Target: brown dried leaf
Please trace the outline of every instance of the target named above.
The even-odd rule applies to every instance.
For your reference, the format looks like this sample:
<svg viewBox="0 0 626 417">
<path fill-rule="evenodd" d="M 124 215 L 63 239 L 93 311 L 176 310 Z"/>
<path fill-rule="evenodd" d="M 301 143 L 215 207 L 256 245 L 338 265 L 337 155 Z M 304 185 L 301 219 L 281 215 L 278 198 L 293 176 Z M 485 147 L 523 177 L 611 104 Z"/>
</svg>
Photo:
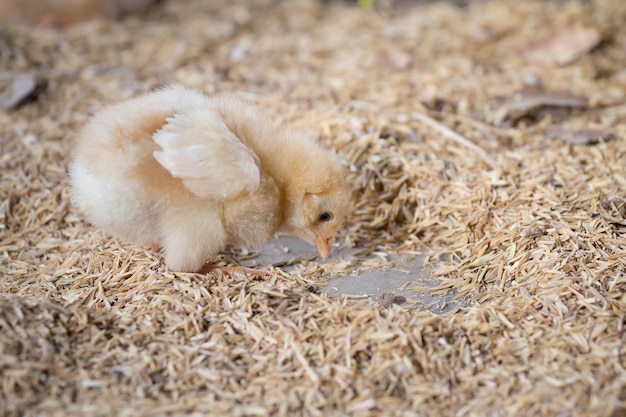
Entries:
<svg viewBox="0 0 626 417">
<path fill-rule="evenodd" d="M 553 126 L 547 130 L 546 134 L 549 138 L 553 139 L 557 138 L 574 145 L 585 145 L 598 143 L 600 141 L 607 141 L 615 139 L 615 135 L 613 133 L 597 129 L 588 129 L 570 130 L 562 128 L 558 126 Z"/>
<path fill-rule="evenodd" d="M 7 24 L 16 22 L 25 23 L 35 27 L 44 28 L 54 27 L 55 28 L 64 27 L 98 18 L 103 19 L 110 19 L 129 14 L 145 12 L 156 0 L 78 0 L 68 1 L 46 0 L 41 1 L 23 0 L 3 0 L 0 4 L 0 23 Z"/>
<path fill-rule="evenodd" d="M 0 108 L 5 109 L 10 109 L 17 106 L 35 93 L 37 83 L 34 77 L 26 73 L 20 72 L 0 72 Z"/>
<path fill-rule="evenodd" d="M 506 120 L 516 120 L 526 116 L 538 109 L 544 107 L 571 108 L 585 108 L 588 104 L 588 100 L 587 96 L 575 95 L 567 92 L 547 90 L 540 86 L 530 85 L 525 85 L 520 91 L 516 92 L 511 100 L 496 111 L 492 118 L 497 125 L 501 124 Z"/>
<path fill-rule="evenodd" d="M 597 29 L 593 28 L 574 27 L 555 32 L 538 41 L 522 52 L 522 56 L 529 61 L 547 64 L 565 65 L 574 61 L 591 50 L 598 45 L 601 39 L 601 35 Z"/>
<path fill-rule="evenodd" d="M 566 92 L 546 90 L 540 86 L 530 86 L 526 85 L 514 96 L 514 102 L 519 104 L 519 108 L 525 108 L 529 109 L 541 106 L 567 107 L 578 108 L 585 108 L 588 104 L 588 99 L 586 96 L 576 95 Z"/>
</svg>

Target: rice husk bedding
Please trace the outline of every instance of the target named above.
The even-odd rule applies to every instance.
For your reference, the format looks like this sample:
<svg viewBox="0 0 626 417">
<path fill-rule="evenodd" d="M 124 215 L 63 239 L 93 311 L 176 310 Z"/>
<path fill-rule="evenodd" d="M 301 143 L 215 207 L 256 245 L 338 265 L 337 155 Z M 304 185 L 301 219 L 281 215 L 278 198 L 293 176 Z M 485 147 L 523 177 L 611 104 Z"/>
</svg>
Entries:
<svg viewBox="0 0 626 417">
<path fill-rule="evenodd" d="M 626 177 L 625 173 L 626 63 L 626 2 L 603 0 L 583 2 L 477 0 L 464 9 L 448 3 L 382 5 L 369 8 L 346 3 L 304 1 L 212 2 L 162 1 L 143 16 L 91 21 L 59 29 L 7 25 L 0 30 L 0 71 L 28 74 L 37 81 L 37 89 L 23 104 L 0 113 L 0 414 L 9 416 L 200 415 L 265 416 L 618 416 L 626 414 L 624 319 L 626 311 Z M 353 208 L 339 238 L 341 244 L 363 252 L 365 260 L 306 261 L 289 274 L 276 266 L 268 278 L 168 272 L 159 254 L 114 239 L 88 225 L 69 203 L 66 172 L 70 142 L 88 117 L 101 107 L 172 81 L 209 92 L 234 91 L 277 115 L 276 119 L 310 131 L 340 154 L 353 195 Z M 396 253 L 425 253 L 434 295 L 454 293 L 463 307 L 441 315 L 412 306 L 355 298 L 321 296 L 319 290 L 330 277 L 345 274 Z M 602 39 L 584 50 L 564 51 L 569 63 L 529 60 L 524 51 L 544 48 L 542 40 L 581 26 Z M 593 141 L 570 141 L 572 132 L 594 130 Z M 542 89 L 541 98 L 523 92 L 529 86 Z M 236 262 L 237 252 L 213 261 Z"/>
</svg>

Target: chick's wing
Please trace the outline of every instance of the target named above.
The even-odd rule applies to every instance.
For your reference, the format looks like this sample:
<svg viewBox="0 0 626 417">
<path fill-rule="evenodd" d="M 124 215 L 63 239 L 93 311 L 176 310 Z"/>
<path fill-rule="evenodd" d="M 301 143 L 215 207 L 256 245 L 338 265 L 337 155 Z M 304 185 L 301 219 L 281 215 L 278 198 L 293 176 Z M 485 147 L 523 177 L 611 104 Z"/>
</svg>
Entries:
<svg viewBox="0 0 626 417">
<path fill-rule="evenodd" d="M 153 152 L 155 159 L 175 177 L 181 179 L 188 190 L 199 197 L 219 201 L 224 201 L 238 196 L 245 192 L 254 193 L 260 186 L 261 175 L 258 159 L 254 152 L 231 131 L 214 109 L 208 108 L 186 110 L 168 118 L 166 124 L 154 134 L 153 139 L 163 150 Z"/>
</svg>

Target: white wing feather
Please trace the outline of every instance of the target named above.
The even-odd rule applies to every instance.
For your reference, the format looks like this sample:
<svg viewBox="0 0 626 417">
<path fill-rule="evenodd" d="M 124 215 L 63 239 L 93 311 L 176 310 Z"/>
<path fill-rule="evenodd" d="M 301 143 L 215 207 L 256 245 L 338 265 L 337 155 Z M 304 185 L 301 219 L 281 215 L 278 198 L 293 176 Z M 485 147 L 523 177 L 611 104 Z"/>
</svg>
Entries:
<svg viewBox="0 0 626 417">
<path fill-rule="evenodd" d="M 200 197 L 220 201 L 231 199 L 245 192 L 255 192 L 260 186 L 260 171 L 258 159 L 251 149 L 242 142 L 225 124 L 218 113 L 211 108 L 187 109 L 167 119 L 167 123 L 153 135 L 153 139 L 163 150 L 154 152 L 154 156 L 158 162 L 170 172 L 172 176 L 182 179 L 184 184 L 191 192 Z"/>
</svg>

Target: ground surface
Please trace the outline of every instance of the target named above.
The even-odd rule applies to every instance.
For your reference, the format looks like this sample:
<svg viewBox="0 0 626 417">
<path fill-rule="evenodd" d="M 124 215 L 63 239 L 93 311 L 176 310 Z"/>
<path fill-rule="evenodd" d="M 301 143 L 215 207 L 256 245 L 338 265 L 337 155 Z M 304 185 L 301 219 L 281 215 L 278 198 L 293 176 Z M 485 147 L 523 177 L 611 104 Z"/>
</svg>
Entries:
<svg viewBox="0 0 626 417">
<path fill-rule="evenodd" d="M 328 416 L 616 416 L 625 414 L 626 390 L 624 318 L 626 310 L 625 168 L 626 72 L 626 3 L 611 0 L 582 2 L 496 1 L 475 2 L 465 9 L 442 3 L 370 11 L 353 5 L 296 1 L 282 4 L 190 1 L 165 1 L 143 17 L 129 17 L 116 22 L 92 22 L 61 29 L 33 29 L 9 25 L 0 31 L 0 71 L 24 72 L 40 80 L 37 95 L 18 107 L 0 112 L 0 413 L 4 415 L 163 415 Z M 271 246 L 260 259 L 231 253 L 220 261 L 276 265 L 267 279 L 170 273 L 158 254 L 117 241 L 87 226 L 69 204 L 65 172 L 70 141 L 89 115 L 104 105 L 149 90 L 171 80 L 207 91 L 235 91 L 285 120 L 318 135 L 342 156 L 355 202 L 334 257 L 326 264 L 316 262 L 312 248 L 293 248 L 293 257 L 273 255 Z"/>
</svg>

